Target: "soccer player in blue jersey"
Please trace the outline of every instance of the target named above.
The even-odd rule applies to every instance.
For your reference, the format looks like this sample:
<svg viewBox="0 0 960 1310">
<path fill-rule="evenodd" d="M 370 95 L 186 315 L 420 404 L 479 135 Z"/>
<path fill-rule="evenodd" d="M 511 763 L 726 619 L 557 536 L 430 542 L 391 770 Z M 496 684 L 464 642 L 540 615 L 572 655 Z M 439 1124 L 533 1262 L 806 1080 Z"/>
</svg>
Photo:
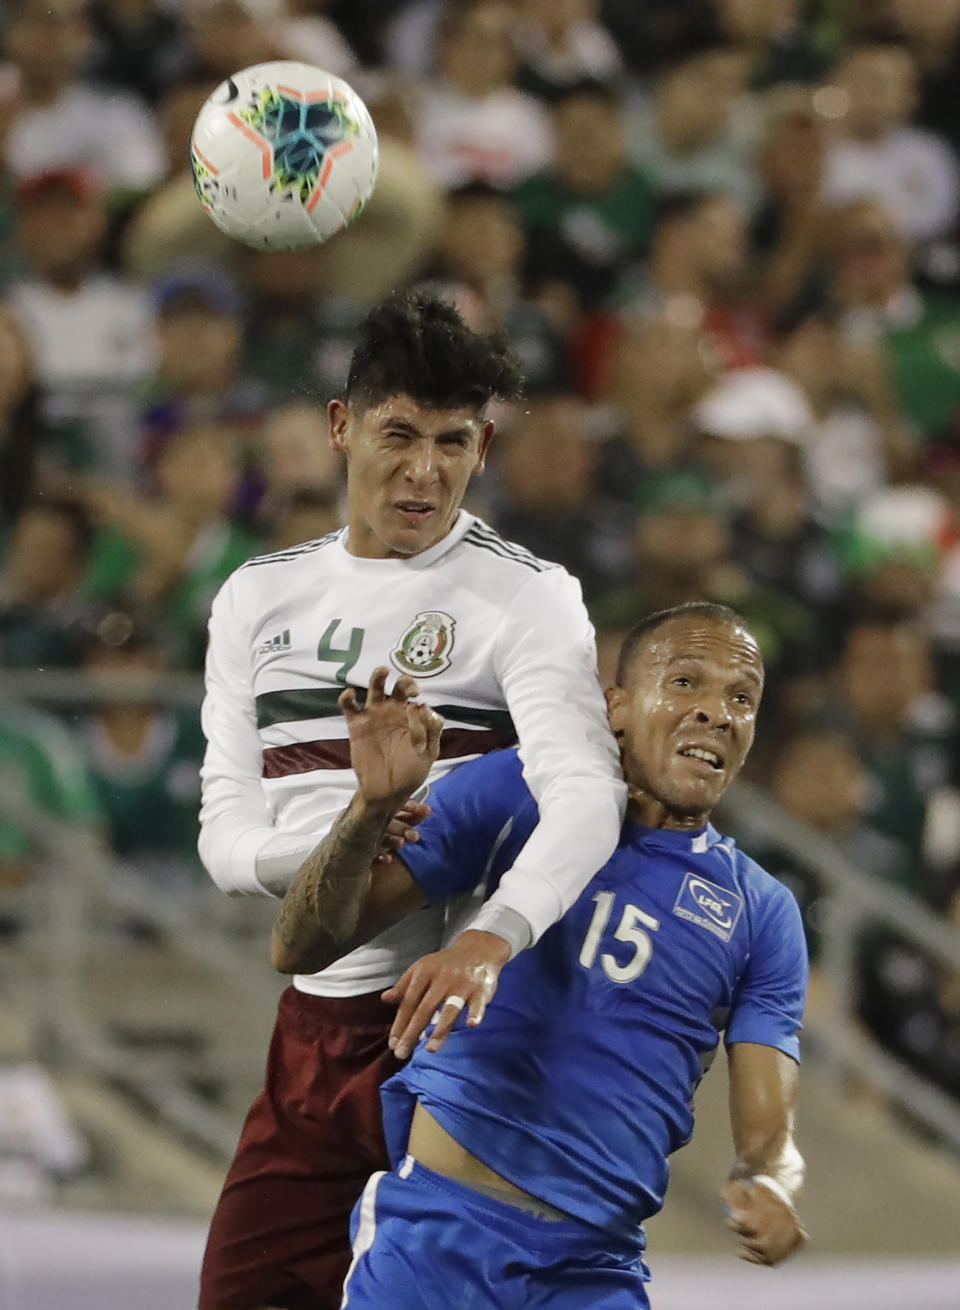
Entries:
<svg viewBox="0 0 960 1310">
<path fill-rule="evenodd" d="M 670 1155 L 692 1135 L 692 1096 L 724 1033 L 729 1055 L 731 1123 L 736 1159 L 721 1197 L 744 1260 L 778 1264 L 805 1240 L 794 1205 L 804 1169 L 793 1138 L 798 1044 L 808 969 L 800 916 L 791 894 L 709 825 L 708 815 L 741 767 L 752 743 L 763 682 L 761 652 L 740 618 L 722 606 L 695 604 L 652 615 L 629 634 L 608 703 L 631 799 L 619 847 L 564 918 L 508 964 L 493 956 L 484 968 L 486 1012 L 442 992 L 443 978 L 433 974 L 425 990 L 408 977 L 394 1044 L 401 1051 L 437 1005 L 441 1018 L 409 1064 L 383 1088 L 385 1124 L 395 1170 L 372 1175 L 354 1215 L 354 1257 L 342 1301 L 353 1310 L 520 1310 L 632 1310 L 646 1306 L 643 1222 L 663 1205 Z M 362 710 L 349 690 L 343 696 L 359 787 L 347 811 L 299 873 L 282 905 L 273 936 L 273 962 L 283 970 L 317 968 L 409 912 L 460 893 L 489 894 L 538 820 L 515 751 L 500 752 L 463 766 L 434 785 L 420 839 L 387 865 L 372 864 L 389 818 L 427 775 L 440 725 L 406 678 L 387 696 L 381 669 Z"/>
</svg>

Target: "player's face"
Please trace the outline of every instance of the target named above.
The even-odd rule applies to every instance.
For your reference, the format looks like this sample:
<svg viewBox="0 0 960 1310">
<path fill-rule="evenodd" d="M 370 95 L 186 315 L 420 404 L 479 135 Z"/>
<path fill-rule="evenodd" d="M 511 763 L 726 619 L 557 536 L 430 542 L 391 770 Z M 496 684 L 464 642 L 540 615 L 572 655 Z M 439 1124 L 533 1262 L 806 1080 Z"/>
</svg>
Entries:
<svg viewBox="0 0 960 1310">
<path fill-rule="evenodd" d="M 672 619 L 654 631 L 636 653 L 626 687 L 610 691 L 611 725 L 619 736 L 634 819 L 652 826 L 699 827 L 740 769 L 752 745 L 763 682 L 762 658 L 754 640 L 742 627 L 701 616 Z"/>
<path fill-rule="evenodd" d="M 481 471 L 494 426 L 473 408 L 435 409 L 422 406 L 408 396 L 398 395 L 364 409 L 335 400 L 329 406 L 332 446 L 347 455 L 349 524 L 349 548 L 352 554 L 374 558 L 407 557 L 420 553 L 439 542 L 451 528 L 472 474 Z"/>
</svg>

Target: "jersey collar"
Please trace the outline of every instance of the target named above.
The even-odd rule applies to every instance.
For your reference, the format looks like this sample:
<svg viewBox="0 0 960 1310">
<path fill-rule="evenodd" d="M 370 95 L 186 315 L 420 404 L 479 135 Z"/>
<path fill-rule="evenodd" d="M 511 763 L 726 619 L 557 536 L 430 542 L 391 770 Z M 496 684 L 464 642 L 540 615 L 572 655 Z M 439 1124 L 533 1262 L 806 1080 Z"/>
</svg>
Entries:
<svg viewBox="0 0 960 1310">
<path fill-rule="evenodd" d="M 340 550 L 354 568 L 385 572 L 400 570 L 419 569 L 426 568 L 451 550 L 463 537 L 475 521 L 477 517 L 460 508 L 458 515 L 448 533 L 439 541 L 425 551 L 403 558 L 370 558 L 351 554 L 347 547 L 349 531 L 345 530 L 338 539 L 337 544 Z"/>
<path fill-rule="evenodd" d="M 721 834 L 709 823 L 697 830 L 686 830 L 646 827 L 628 820 L 624 826 L 624 834 L 629 844 L 663 848 L 690 854 L 704 854 L 713 846 L 721 841 Z"/>
</svg>

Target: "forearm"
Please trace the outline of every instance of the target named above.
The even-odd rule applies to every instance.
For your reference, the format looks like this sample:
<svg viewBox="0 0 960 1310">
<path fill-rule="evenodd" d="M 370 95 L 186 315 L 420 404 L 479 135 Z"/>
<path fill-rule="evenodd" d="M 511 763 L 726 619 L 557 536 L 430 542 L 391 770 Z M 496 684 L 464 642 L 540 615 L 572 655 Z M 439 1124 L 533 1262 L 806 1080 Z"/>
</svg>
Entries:
<svg viewBox="0 0 960 1310">
<path fill-rule="evenodd" d="M 603 866 L 615 850 L 621 832 L 623 787 L 619 780 L 599 777 L 570 776 L 559 781 L 549 789 L 540 806 L 540 821 L 511 869 L 503 877 L 498 888 L 470 926 L 497 932 L 492 915 L 501 908 L 512 910 L 529 924 L 531 945 L 570 908 L 594 874 Z"/>
<path fill-rule="evenodd" d="M 271 957 L 274 968 L 283 973 L 316 972 L 335 960 L 356 932 L 364 897 L 369 888 L 372 866 L 396 806 L 368 803 L 357 792 L 328 834 L 303 863 L 283 898 L 271 938 Z"/>
</svg>

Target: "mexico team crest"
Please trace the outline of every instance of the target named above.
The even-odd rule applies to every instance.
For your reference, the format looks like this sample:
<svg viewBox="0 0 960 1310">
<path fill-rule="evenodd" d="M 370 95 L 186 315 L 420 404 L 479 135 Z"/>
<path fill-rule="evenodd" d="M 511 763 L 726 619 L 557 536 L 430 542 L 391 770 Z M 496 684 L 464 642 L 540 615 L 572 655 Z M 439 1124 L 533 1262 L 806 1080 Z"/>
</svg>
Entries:
<svg viewBox="0 0 960 1310">
<path fill-rule="evenodd" d="M 450 654 L 453 648 L 455 622 L 452 617 L 442 611 L 427 611 L 418 614 L 400 639 L 397 646 L 391 653 L 391 661 L 400 670 L 419 678 L 434 676 L 450 667 Z"/>
</svg>

